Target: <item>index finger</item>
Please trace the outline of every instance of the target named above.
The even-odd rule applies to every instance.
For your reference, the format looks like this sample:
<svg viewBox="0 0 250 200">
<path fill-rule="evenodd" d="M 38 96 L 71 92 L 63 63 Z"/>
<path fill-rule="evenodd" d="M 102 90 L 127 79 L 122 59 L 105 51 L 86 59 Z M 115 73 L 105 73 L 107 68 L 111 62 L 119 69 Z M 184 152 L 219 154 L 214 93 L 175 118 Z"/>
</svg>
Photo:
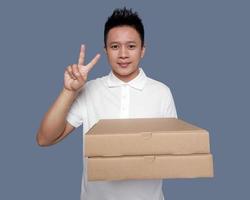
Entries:
<svg viewBox="0 0 250 200">
<path fill-rule="evenodd" d="M 84 65 L 85 53 L 85 45 L 82 44 L 80 48 L 79 58 L 78 61 L 78 65 Z"/>
</svg>

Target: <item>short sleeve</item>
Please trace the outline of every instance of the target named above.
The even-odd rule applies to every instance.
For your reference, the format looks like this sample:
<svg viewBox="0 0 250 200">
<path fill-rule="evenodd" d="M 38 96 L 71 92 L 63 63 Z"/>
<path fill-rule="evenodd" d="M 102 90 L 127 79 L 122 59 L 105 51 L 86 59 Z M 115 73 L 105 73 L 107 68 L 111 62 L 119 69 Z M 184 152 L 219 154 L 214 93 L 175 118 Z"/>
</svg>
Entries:
<svg viewBox="0 0 250 200">
<path fill-rule="evenodd" d="M 84 109 L 85 99 L 83 93 L 81 92 L 75 100 L 72 105 L 66 118 L 69 123 L 76 128 L 83 124 Z"/>
<path fill-rule="evenodd" d="M 177 118 L 177 114 L 175 105 L 174 101 L 173 96 L 170 89 L 168 88 L 167 88 L 164 104 L 164 117 L 171 118 Z"/>
</svg>

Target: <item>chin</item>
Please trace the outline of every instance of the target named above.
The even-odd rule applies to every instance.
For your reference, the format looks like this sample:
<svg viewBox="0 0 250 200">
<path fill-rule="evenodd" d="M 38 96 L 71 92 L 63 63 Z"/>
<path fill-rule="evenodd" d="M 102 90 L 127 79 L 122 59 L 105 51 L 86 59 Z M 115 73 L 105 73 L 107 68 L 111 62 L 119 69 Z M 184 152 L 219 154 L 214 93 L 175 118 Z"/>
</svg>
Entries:
<svg viewBox="0 0 250 200">
<path fill-rule="evenodd" d="M 122 80 L 127 82 L 128 81 L 132 80 L 133 79 L 135 75 L 134 73 L 136 73 L 137 69 L 133 69 L 129 68 L 131 69 L 127 68 L 129 69 L 119 68 L 121 67 L 117 68 L 114 70 L 113 70 L 116 75 Z"/>
<path fill-rule="evenodd" d="M 117 74 L 124 75 L 129 75 L 135 73 L 138 69 L 139 68 L 134 68 L 128 67 L 126 68 L 118 67 L 114 70 Z"/>
</svg>

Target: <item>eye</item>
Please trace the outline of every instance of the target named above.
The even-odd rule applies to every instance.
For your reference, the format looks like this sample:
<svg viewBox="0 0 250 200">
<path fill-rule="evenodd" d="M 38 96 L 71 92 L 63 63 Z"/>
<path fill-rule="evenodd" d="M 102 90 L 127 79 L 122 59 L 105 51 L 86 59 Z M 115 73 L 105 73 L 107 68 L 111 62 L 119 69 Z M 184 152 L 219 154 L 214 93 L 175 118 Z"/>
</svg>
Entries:
<svg viewBox="0 0 250 200">
<path fill-rule="evenodd" d="M 118 45 L 117 44 L 113 44 L 112 46 L 111 44 L 111 49 L 115 50 L 118 49 Z"/>
<path fill-rule="evenodd" d="M 134 44 L 129 44 L 128 47 L 130 49 L 135 49 L 136 47 L 136 45 Z"/>
</svg>

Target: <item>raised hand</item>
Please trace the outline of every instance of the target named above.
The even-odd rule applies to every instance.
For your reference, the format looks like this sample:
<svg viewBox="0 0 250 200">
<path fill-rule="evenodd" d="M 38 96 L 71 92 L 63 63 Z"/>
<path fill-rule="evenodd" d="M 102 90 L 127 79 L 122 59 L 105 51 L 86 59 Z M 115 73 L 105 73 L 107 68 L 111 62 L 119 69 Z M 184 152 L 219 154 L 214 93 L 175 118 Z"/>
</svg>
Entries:
<svg viewBox="0 0 250 200">
<path fill-rule="evenodd" d="M 64 76 L 64 88 L 71 91 L 79 91 L 84 85 L 87 80 L 87 77 L 89 72 L 94 66 L 98 61 L 100 57 L 100 54 L 98 54 L 86 65 L 84 65 L 85 55 L 85 46 L 83 45 L 81 45 L 79 57 L 78 62 L 78 64 L 73 64 L 68 66 L 65 71 Z"/>
</svg>

